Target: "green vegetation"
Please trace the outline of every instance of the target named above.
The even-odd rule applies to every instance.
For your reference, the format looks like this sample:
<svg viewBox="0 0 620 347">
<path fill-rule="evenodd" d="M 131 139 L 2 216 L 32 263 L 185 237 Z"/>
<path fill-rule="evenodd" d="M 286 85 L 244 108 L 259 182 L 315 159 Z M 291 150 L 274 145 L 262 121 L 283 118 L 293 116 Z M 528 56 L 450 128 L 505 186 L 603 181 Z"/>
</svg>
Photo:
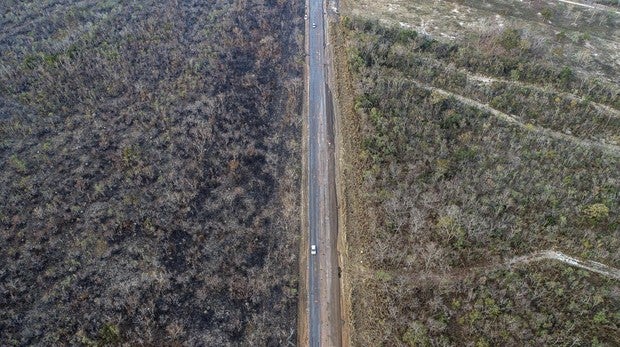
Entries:
<svg viewBox="0 0 620 347">
<path fill-rule="evenodd" d="M 99 336 L 102 345 L 113 345 L 118 344 L 122 341 L 119 330 L 118 326 L 111 324 L 104 324 L 100 331 Z"/>
<path fill-rule="evenodd" d="M 24 161 L 18 158 L 18 156 L 14 154 L 9 157 L 9 162 L 14 169 L 18 172 L 20 173 L 24 173 L 28 170 Z"/>
<path fill-rule="evenodd" d="M 0 345 L 46 345 L 124 345 L 285 346 L 296 338 L 298 264 L 300 155 L 303 57 L 303 2 L 278 1 L 124 1 L 7 1 L 0 2 L 0 285 Z"/>
<path fill-rule="evenodd" d="M 597 203 L 588 206 L 584 209 L 584 213 L 586 217 L 591 221 L 596 223 L 604 220 L 608 218 L 609 214 L 609 208 L 605 204 Z"/>
<path fill-rule="evenodd" d="M 347 159 L 351 167 L 344 175 L 359 183 L 349 186 L 351 197 L 362 200 L 363 207 L 351 213 L 356 225 L 347 230 L 352 298 L 354 346 L 378 345 L 442 346 L 453 345 L 499 346 L 510 345 L 618 345 L 620 316 L 612 314 L 620 309 L 619 282 L 550 261 L 508 266 L 508 259 L 540 250 L 554 249 L 618 267 L 620 215 L 620 148 L 610 144 L 620 131 L 620 87 L 579 72 L 571 65 L 553 65 L 528 44 L 517 29 L 507 28 L 492 35 L 450 44 L 406 29 L 386 26 L 376 21 L 353 17 L 340 21 L 352 87 L 351 114 L 344 112 L 344 128 L 358 132 L 346 135 L 352 150 Z"/>
<path fill-rule="evenodd" d="M 503 31 L 499 39 L 499 42 L 502 47 L 508 50 L 517 48 L 521 46 L 521 36 L 518 30 L 514 29 L 508 29 Z"/>
</svg>

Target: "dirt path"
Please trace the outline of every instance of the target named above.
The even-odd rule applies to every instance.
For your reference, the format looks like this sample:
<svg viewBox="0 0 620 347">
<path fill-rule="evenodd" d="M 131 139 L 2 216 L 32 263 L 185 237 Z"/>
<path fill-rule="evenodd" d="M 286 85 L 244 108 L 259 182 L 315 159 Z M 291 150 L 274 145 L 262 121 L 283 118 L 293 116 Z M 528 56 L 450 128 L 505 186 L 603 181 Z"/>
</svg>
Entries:
<svg viewBox="0 0 620 347">
<path fill-rule="evenodd" d="M 401 270 L 387 271 L 393 278 L 402 278 L 413 279 L 417 282 L 426 284 L 449 283 L 463 279 L 473 274 L 478 273 L 486 272 L 505 267 L 511 268 L 518 265 L 544 261 L 558 261 L 564 264 L 599 274 L 606 277 L 620 281 L 620 269 L 615 268 L 601 263 L 589 260 L 582 260 L 555 250 L 543 250 L 526 255 L 518 256 L 509 259 L 468 268 L 458 268 L 442 273 L 419 271 L 406 272 Z M 376 271 L 362 264 L 354 264 L 356 274 L 361 279 L 371 279 L 375 278 Z"/>
<path fill-rule="evenodd" d="M 469 79 L 486 84 L 490 84 L 494 82 L 499 83 L 505 83 L 544 92 L 553 92 L 572 101 L 584 102 L 585 98 L 579 96 L 571 93 L 556 91 L 552 90 L 548 90 L 538 85 L 519 81 L 509 80 L 476 74 L 470 72 L 466 70 L 458 70 L 461 72 L 466 74 Z M 607 105 L 592 101 L 588 103 L 599 111 L 608 113 L 611 117 L 620 118 L 620 110 L 615 109 Z"/>
<path fill-rule="evenodd" d="M 558 2 L 565 3 L 573 5 L 591 9 L 595 9 L 600 10 L 613 12 L 617 14 L 620 14 L 620 12 L 612 10 L 609 8 L 605 6 L 600 5 L 596 6 L 594 5 L 590 5 L 578 2 L 566 0 L 557 0 Z"/>
<path fill-rule="evenodd" d="M 507 262 L 508 267 L 513 265 L 527 263 L 546 260 L 555 260 L 569 265 L 600 274 L 604 276 L 618 280 L 620 280 L 620 270 L 595 261 L 586 260 L 582 260 L 572 257 L 560 252 L 552 250 L 547 250 L 534 253 L 529 255 L 516 257 Z"/>
<path fill-rule="evenodd" d="M 488 105 L 455 93 L 439 88 L 429 86 L 414 80 L 410 80 L 418 87 L 448 97 L 452 97 L 461 102 L 467 105 L 481 109 L 490 113 L 508 123 L 516 125 L 529 131 L 534 131 L 543 135 L 569 142 L 571 142 L 583 147 L 595 147 L 607 153 L 616 157 L 620 157 L 620 146 L 583 139 L 556 131 L 546 128 L 529 124 L 525 124 L 513 116 L 500 111 Z"/>
</svg>

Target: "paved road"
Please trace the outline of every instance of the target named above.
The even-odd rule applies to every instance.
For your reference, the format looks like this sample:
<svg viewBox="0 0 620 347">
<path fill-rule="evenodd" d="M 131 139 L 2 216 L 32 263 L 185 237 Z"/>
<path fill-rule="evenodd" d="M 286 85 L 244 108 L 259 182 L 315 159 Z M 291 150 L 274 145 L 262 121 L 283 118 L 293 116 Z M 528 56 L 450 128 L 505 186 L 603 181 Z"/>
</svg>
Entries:
<svg viewBox="0 0 620 347">
<path fill-rule="evenodd" d="M 337 219 L 333 146 L 333 118 L 331 97 L 326 84 L 325 25 L 324 6 L 323 0 L 307 0 L 308 12 L 307 24 L 308 74 L 308 138 L 308 207 L 309 245 L 316 245 L 316 254 L 309 253 L 308 272 L 309 346 L 341 346 L 339 283 L 337 276 L 337 268 L 338 264 L 336 251 Z"/>
</svg>

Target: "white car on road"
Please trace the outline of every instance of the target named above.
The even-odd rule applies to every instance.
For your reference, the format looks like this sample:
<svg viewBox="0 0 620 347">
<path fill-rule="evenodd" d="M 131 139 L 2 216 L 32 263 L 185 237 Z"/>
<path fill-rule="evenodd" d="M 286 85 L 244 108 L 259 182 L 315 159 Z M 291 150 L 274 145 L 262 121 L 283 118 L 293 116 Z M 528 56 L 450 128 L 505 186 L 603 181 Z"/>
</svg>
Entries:
<svg viewBox="0 0 620 347">
<path fill-rule="evenodd" d="M 316 245 L 311 245 L 311 255 L 315 255 L 316 253 Z"/>
</svg>

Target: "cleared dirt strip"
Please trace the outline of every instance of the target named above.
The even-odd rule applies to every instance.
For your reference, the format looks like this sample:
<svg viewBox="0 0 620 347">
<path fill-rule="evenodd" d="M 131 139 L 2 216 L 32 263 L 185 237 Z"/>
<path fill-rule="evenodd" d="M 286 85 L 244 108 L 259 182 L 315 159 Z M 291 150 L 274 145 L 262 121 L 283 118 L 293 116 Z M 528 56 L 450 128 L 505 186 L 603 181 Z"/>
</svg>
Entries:
<svg viewBox="0 0 620 347">
<path fill-rule="evenodd" d="M 508 263 L 509 266 L 522 263 L 526 263 L 545 260 L 556 260 L 572 266 L 597 273 L 620 281 L 620 270 L 595 261 L 586 260 L 582 260 L 575 258 L 554 250 L 547 250 L 545 251 L 537 252 L 532 254 L 513 258 Z"/>
<path fill-rule="evenodd" d="M 617 14 L 620 14 L 620 12 L 612 10 L 607 7 L 590 5 L 568 0 L 556 0 L 559 2 L 565 3 L 577 6 L 593 9 L 601 10 L 606 11 L 613 12 Z"/>
<path fill-rule="evenodd" d="M 584 147 L 596 147 L 613 156 L 620 157 L 620 146 L 583 139 L 546 128 L 523 123 L 513 116 L 495 109 L 488 105 L 461 95 L 438 88 L 429 86 L 414 80 L 408 80 L 415 84 L 420 88 L 428 90 L 448 97 L 452 97 L 461 102 L 467 105 L 481 109 L 488 112 L 501 119 L 507 122 L 529 130 L 537 132 L 550 137 L 574 143 Z"/>
</svg>

